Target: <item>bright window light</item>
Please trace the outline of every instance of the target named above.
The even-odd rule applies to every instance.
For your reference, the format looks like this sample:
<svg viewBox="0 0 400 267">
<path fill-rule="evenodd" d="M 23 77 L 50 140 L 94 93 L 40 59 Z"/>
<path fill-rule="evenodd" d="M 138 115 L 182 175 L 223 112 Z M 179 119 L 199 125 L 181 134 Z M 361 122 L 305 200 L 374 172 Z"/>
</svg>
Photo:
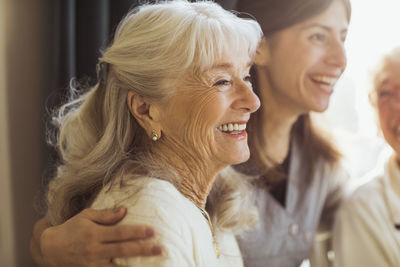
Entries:
<svg viewBox="0 0 400 267">
<path fill-rule="evenodd" d="M 344 74 L 338 83 L 328 109 L 321 117 L 327 122 L 334 132 L 339 133 L 341 145 L 349 159 L 348 164 L 351 170 L 352 175 L 359 176 L 364 174 L 375 165 L 378 159 L 378 155 L 383 146 L 383 141 L 377 137 L 378 130 L 376 124 L 375 113 L 368 101 L 368 93 L 371 87 L 371 71 L 382 55 L 396 46 L 400 46 L 400 0 L 351 0 L 352 6 L 352 17 L 345 46 L 347 52 L 348 64 Z"/>
</svg>

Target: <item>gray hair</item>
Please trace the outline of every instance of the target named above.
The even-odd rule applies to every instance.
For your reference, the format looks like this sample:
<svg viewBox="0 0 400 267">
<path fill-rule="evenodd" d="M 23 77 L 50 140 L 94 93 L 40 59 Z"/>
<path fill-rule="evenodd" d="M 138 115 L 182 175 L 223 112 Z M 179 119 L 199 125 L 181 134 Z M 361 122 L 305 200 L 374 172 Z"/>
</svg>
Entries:
<svg viewBox="0 0 400 267">
<path fill-rule="evenodd" d="M 400 46 L 397 46 L 382 56 L 378 62 L 371 71 L 371 86 L 369 94 L 369 99 L 371 104 L 375 107 L 376 107 L 376 91 L 382 81 L 381 80 L 381 76 L 382 72 L 389 62 L 400 62 Z"/>
</svg>

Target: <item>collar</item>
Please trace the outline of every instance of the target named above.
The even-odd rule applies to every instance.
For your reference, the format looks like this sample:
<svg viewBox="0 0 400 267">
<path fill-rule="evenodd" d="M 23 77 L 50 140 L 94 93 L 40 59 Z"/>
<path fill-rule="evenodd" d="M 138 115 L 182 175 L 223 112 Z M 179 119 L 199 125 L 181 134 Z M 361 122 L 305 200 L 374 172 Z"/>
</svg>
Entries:
<svg viewBox="0 0 400 267">
<path fill-rule="evenodd" d="M 391 216 L 395 225 L 399 225 L 400 229 L 400 168 L 396 161 L 394 153 L 387 162 L 385 168 L 384 177 L 383 182 L 384 180 L 384 193 L 388 208 Z"/>
</svg>

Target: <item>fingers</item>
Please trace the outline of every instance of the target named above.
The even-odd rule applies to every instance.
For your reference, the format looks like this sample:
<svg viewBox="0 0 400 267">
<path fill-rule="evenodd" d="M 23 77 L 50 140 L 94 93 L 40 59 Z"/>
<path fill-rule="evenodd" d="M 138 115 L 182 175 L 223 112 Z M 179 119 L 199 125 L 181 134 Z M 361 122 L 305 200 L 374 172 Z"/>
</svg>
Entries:
<svg viewBox="0 0 400 267">
<path fill-rule="evenodd" d="M 86 249 L 92 248 L 86 253 L 88 258 L 99 259 L 108 259 L 122 257 L 149 256 L 156 256 L 161 254 L 162 250 L 161 246 L 153 244 L 149 242 L 140 242 L 141 240 L 145 240 L 154 236 L 155 234 L 154 230 L 150 227 L 145 225 L 113 225 L 121 220 L 126 214 L 126 208 L 121 207 L 113 210 L 109 209 L 98 210 L 90 209 L 86 209 L 76 216 L 75 224 L 79 221 L 81 225 L 83 221 L 96 223 L 94 224 L 91 223 L 86 225 L 85 231 L 81 231 L 81 238 L 84 237 L 84 240 L 95 246 L 86 246 Z M 107 266 L 119 266 L 114 263 L 103 262 Z"/>
<path fill-rule="evenodd" d="M 111 225 L 116 223 L 120 221 L 126 214 L 126 208 L 122 207 L 118 207 L 114 209 L 107 209 L 97 210 L 89 208 L 84 210 L 80 213 L 80 216 L 82 216 L 98 224 L 107 225 Z"/>
<path fill-rule="evenodd" d="M 109 243 L 101 247 L 101 251 L 99 251 L 101 255 L 106 258 L 131 257 L 140 256 L 154 256 L 161 255 L 162 251 L 161 246 L 148 242 L 135 242 L 131 242 L 115 243 Z"/>
<path fill-rule="evenodd" d="M 116 226 L 102 226 L 98 229 L 101 231 L 101 242 L 117 242 L 133 240 L 147 239 L 152 237 L 155 235 L 154 230 L 150 227 L 143 225 L 120 225 Z"/>
</svg>

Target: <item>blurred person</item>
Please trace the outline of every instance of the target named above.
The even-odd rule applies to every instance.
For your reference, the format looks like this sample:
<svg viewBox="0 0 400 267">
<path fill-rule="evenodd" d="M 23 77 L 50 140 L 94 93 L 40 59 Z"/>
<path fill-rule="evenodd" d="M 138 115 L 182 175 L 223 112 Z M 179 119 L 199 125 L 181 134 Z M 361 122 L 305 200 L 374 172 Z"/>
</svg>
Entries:
<svg viewBox="0 0 400 267">
<path fill-rule="evenodd" d="M 383 165 L 373 172 L 378 174 L 370 181 L 360 187 L 344 202 L 340 208 L 335 222 L 333 243 L 335 255 L 335 266 L 345 267 L 362 266 L 366 267 L 384 266 L 391 267 L 400 266 L 400 47 L 398 47 L 383 57 L 381 62 L 377 66 L 373 80 L 373 88 L 370 94 L 370 101 L 377 111 L 380 128 L 386 141 L 392 149 L 392 152 Z"/>
<path fill-rule="evenodd" d="M 60 154 L 62 162 L 58 167 L 56 175 L 50 183 L 47 195 L 48 208 L 46 219 L 52 226 L 67 224 L 72 217 L 86 208 L 117 210 L 121 206 L 126 207 L 126 216 L 118 223 L 122 226 L 130 224 L 151 226 L 157 233 L 154 239 L 141 243 L 145 250 L 161 255 L 157 257 L 122 258 L 114 253 L 117 248 L 112 240 L 115 236 L 102 235 L 103 246 L 97 246 L 97 252 L 103 255 L 101 259 L 96 259 L 86 250 L 81 251 L 80 266 L 114 266 L 118 264 L 125 266 L 244 266 L 234 233 L 256 222 L 255 209 L 245 200 L 247 187 L 243 180 L 229 174 L 233 190 L 223 193 L 229 195 L 229 203 L 220 202 L 225 208 L 220 217 L 231 216 L 231 220 L 213 222 L 205 208 L 207 198 L 217 174 L 228 165 L 241 163 L 249 158 L 246 127 L 250 114 L 259 108 L 259 100 L 252 90 L 249 73 L 253 56 L 262 35 L 259 25 L 253 20 L 239 18 L 211 1 L 192 3 L 185 1 L 171 1 L 144 5 L 130 12 L 121 22 L 112 43 L 105 51 L 99 62 L 99 83 L 85 93 L 61 107 L 58 116 L 54 118 L 60 127 L 55 145 Z M 60 264 L 47 261 L 49 266 L 75 266 L 73 257 L 66 263 Z M 71 244 L 65 251 L 78 248 Z M 91 239 L 90 232 L 81 237 Z M 153 244 L 162 244 L 162 250 Z"/>
</svg>

